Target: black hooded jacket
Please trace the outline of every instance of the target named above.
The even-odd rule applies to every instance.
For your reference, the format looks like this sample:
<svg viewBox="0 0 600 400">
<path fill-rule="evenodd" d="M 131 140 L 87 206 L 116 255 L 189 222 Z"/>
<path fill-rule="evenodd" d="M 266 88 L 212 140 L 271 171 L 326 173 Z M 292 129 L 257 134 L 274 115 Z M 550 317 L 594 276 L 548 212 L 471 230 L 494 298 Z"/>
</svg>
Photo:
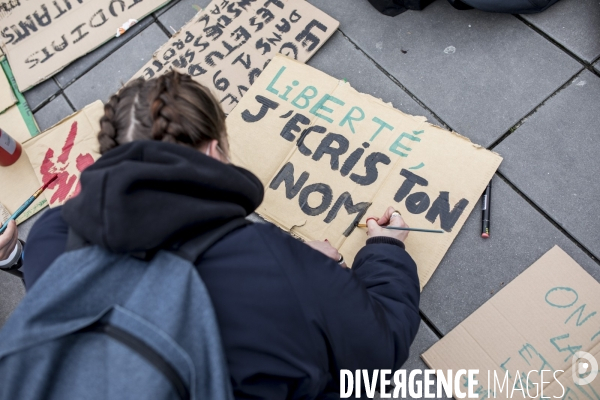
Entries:
<svg viewBox="0 0 600 400">
<path fill-rule="evenodd" d="M 196 266 L 210 294 L 218 321 L 235 396 L 239 399 L 305 399 L 339 397 L 339 369 L 399 369 L 408 357 L 408 352 L 419 326 L 419 283 L 415 264 L 400 241 L 372 237 L 356 256 L 352 270 L 348 270 L 272 225 L 258 223 L 239 228 L 222 239 L 206 252 Z M 222 163 L 184 146 L 148 141 L 140 141 L 117 147 L 102 157 L 82 174 L 82 192 L 63 207 L 46 212 L 32 228 L 25 253 L 24 272 L 27 286 L 31 287 L 43 272 L 65 249 L 68 227 L 90 242 L 120 253 L 148 251 L 193 237 L 232 219 L 246 216 L 254 211 L 263 199 L 263 187 L 256 177 L 244 169 Z"/>
</svg>

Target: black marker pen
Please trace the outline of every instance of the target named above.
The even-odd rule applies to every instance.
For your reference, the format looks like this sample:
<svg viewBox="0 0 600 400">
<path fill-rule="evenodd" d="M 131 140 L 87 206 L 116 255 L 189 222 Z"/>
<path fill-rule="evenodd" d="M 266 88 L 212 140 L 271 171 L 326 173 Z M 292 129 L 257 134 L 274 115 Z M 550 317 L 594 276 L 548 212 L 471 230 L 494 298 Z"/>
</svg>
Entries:
<svg viewBox="0 0 600 400">
<path fill-rule="evenodd" d="M 490 238 L 490 228 L 491 206 L 491 195 L 492 181 L 490 181 L 486 188 L 482 198 L 482 231 L 481 236 L 484 238 Z"/>
</svg>

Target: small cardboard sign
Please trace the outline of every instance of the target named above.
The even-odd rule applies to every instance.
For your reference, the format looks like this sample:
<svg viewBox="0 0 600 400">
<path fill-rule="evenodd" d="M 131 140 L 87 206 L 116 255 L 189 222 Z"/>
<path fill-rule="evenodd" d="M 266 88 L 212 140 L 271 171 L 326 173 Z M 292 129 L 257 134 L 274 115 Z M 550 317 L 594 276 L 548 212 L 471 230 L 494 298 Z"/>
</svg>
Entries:
<svg viewBox="0 0 600 400">
<path fill-rule="evenodd" d="M 24 151 L 18 161 L 13 165 L 6 167 L 0 167 L 0 186 L 3 190 L 0 190 L 0 203 L 2 203 L 11 215 L 28 199 L 40 188 L 40 184 L 26 153 Z M 18 225 L 28 219 L 47 206 L 47 202 L 44 193 L 17 219 Z"/>
<path fill-rule="evenodd" d="M 271 58 L 281 52 L 301 62 L 306 62 L 326 41 L 338 28 L 340 23 L 304 0 L 249 0 L 243 1 L 213 0 L 206 9 L 200 12 L 186 25 L 155 53 L 153 57 L 134 77 L 153 78 L 171 70 L 189 74 L 196 80 L 211 89 L 216 98 L 219 99 L 225 112 L 229 113 L 237 104 L 266 66 Z"/>
<path fill-rule="evenodd" d="M 365 222 L 366 215 L 381 216 L 390 205 L 398 209 L 411 227 L 444 230 L 442 234 L 412 232 L 404 244 L 416 262 L 422 287 L 427 282 L 459 231 L 501 162 L 501 157 L 472 143 L 466 138 L 427 123 L 425 118 L 407 115 L 380 100 L 354 90 L 349 84 L 284 56 L 279 55 L 274 58 L 227 120 L 232 155 L 234 162 L 252 171 L 260 178 L 266 189 L 265 199 L 258 211 L 262 216 L 305 240 L 329 240 L 350 262 L 367 239 L 366 229 L 354 227 L 357 222 Z"/>
<path fill-rule="evenodd" d="M 502 290 L 422 355 L 423 359 L 430 368 L 444 371 L 451 370 L 455 373 L 462 369 L 479 369 L 474 390 L 479 399 L 535 398 L 542 397 L 539 388 L 543 387 L 543 397 L 567 399 L 600 399 L 600 374 L 587 385 L 581 380 L 591 380 L 600 360 L 600 284 L 559 247 L 554 247 Z M 465 394 L 470 381 L 463 375 L 460 389 Z M 590 355 L 583 357 L 579 352 L 586 352 Z M 454 397 L 458 398 L 456 391 L 453 385 Z M 500 392 L 500 385 L 504 385 L 504 391 Z"/>
<path fill-rule="evenodd" d="M 24 91 L 58 72 L 71 62 L 93 50 L 117 34 L 119 27 L 130 19 L 141 19 L 169 1 L 170 0 L 74 0 L 28 0 L 12 10 L 8 15 L 0 19 L 0 45 L 7 57 L 13 70 L 20 90 Z"/>
<path fill-rule="evenodd" d="M 95 162 L 100 156 L 97 136 L 100 129 L 99 121 L 105 112 L 102 101 L 97 101 L 62 121 L 50 129 L 25 143 L 24 148 L 40 185 L 50 181 L 56 174 L 59 178 L 49 186 L 44 193 L 50 207 L 55 207 L 63 204 L 69 199 L 77 195 L 80 190 L 79 176 L 84 169 Z"/>
</svg>

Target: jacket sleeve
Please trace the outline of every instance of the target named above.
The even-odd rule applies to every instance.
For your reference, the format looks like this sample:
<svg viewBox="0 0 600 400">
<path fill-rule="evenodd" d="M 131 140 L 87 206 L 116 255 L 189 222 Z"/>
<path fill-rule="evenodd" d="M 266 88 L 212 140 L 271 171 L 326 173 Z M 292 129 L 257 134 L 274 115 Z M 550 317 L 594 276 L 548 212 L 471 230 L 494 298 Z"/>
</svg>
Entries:
<svg viewBox="0 0 600 400">
<path fill-rule="evenodd" d="M 331 350 L 330 358 L 334 361 L 336 369 L 368 369 L 399 369 L 408 357 L 410 347 L 416 335 L 420 321 L 419 310 L 420 288 L 416 265 L 399 240 L 387 238 L 373 238 L 357 253 L 351 272 L 337 268 L 326 281 L 326 286 L 322 287 L 322 292 L 327 298 L 321 301 L 324 315 L 325 330 Z"/>
<path fill-rule="evenodd" d="M 28 236 L 27 243 L 24 252 L 22 270 L 27 291 L 29 290 L 36 281 L 46 270 L 65 250 L 68 234 L 68 226 L 62 218 L 61 213 L 62 207 L 57 207 L 46 211 L 34 224 Z"/>
</svg>

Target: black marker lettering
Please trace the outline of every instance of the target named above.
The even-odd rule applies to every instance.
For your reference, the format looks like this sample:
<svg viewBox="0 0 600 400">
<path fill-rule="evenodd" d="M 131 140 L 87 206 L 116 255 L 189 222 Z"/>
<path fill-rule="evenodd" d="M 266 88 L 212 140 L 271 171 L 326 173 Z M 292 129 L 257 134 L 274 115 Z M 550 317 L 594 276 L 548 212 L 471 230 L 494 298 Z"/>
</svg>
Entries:
<svg viewBox="0 0 600 400">
<path fill-rule="evenodd" d="M 309 177 L 309 172 L 303 172 L 298 179 L 298 181 L 294 182 L 294 167 L 292 163 L 288 162 L 279 172 L 272 181 L 269 186 L 270 189 L 277 190 L 282 182 L 285 184 L 286 196 L 287 199 L 293 199 L 298 193 L 307 181 Z"/>
<path fill-rule="evenodd" d="M 336 201 L 324 220 L 324 222 L 329 223 L 333 221 L 337 216 L 338 213 L 343 205 L 345 209 L 349 215 L 359 213 L 359 220 L 367 210 L 371 203 L 367 202 L 361 202 L 357 204 L 353 203 L 351 195 L 349 192 L 344 192 Z"/>
<path fill-rule="evenodd" d="M 394 202 L 401 202 L 410 192 L 414 187 L 417 184 L 421 186 L 428 186 L 428 181 L 425 179 L 405 169 L 401 169 L 400 175 L 406 178 L 397 192 L 394 197 Z"/>
<path fill-rule="evenodd" d="M 358 162 L 363 155 L 366 150 L 359 148 L 352 152 L 341 167 L 340 172 L 343 177 L 347 176 Z M 361 145 L 365 148 L 368 148 L 370 145 L 367 141 Z"/>
<path fill-rule="evenodd" d="M 450 232 L 465 209 L 469 202 L 465 199 L 461 199 L 453 208 L 450 212 L 449 193 L 441 191 L 439 197 L 434 202 L 425 217 L 430 222 L 434 223 L 438 216 L 440 216 L 440 224 L 442 229 L 447 232 Z"/>
<path fill-rule="evenodd" d="M 429 208 L 430 202 L 430 198 L 426 193 L 422 192 L 415 192 L 417 193 L 410 194 L 407 198 L 405 203 L 408 211 L 413 214 L 420 214 L 424 212 Z"/>
<path fill-rule="evenodd" d="M 301 42 L 302 46 L 306 48 L 309 52 L 315 49 L 316 46 L 320 43 L 320 39 L 315 35 L 310 30 L 315 27 L 323 32 L 327 32 L 327 27 L 318 21 L 313 19 L 305 28 L 302 32 L 297 35 L 295 39 L 297 42 Z"/>
<path fill-rule="evenodd" d="M 91 18 L 89 22 L 89 25 L 94 28 L 99 27 L 105 24 L 108 20 L 104 13 L 105 12 L 101 9 L 95 13 Z M 94 21 L 96 17 L 100 17 L 100 21 L 96 22 Z"/>
<path fill-rule="evenodd" d="M 82 33 L 81 30 L 81 28 L 85 26 L 87 24 L 83 23 L 79 25 L 72 31 L 71 30 L 71 34 L 73 34 L 76 32 L 77 32 L 79 36 L 74 40 L 73 39 L 73 44 L 75 44 L 80 41 L 84 38 L 90 33 L 88 32 Z"/>
<path fill-rule="evenodd" d="M 251 114 L 250 110 L 244 110 L 242 113 L 242 117 L 245 122 L 252 123 L 259 121 L 266 115 L 269 109 L 273 109 L 274 110 L 278 108 L 279 104 L 263 96 L 257 95 L 255 98 L 260 105 L 261 103 L 261 107 L 259 111 L 256 115 Z"/>
<path fill-rule="evenodd" d="M 297 124 L 300 123 L 306 125 L 310 124 L 310 119 L 300 113 L 296 113 L 286 124 L 279 135 L 290 142 L 294 141 L 297 137 L 292 132 L 301 132 L 302 128 Z"/>
<path fill-rule="evenodd" d="M 43 13 L 40 16 L 37 11 L 33 14 L 39 26 L 44 27 L 49 25 L 52 21 L 47 8 L 45 4 L 42 4 L 41 7 Z"/>
<path fill-rule="evenodd" d="M 300 192 L 299 199 L 299 204 L 301 209 L 306 215 L 313 216 L 317 216 L 321 214 L 328 209 L 331 204 L 333 197 L 332 191 L 330 186 L 326 184 L 322 183 L 316 183 L 306 187 Z M 322 196 L 321 203 L 316 207 L 311 207 L 308 203 L 308 197 L 313 193 L 320 193 Z"/>
<path fill-rule="evenodd" d="M 63 51 L 68 45 L 69 44 L 64 34 L 60 37 L 62 38 L 62 43 L 56 45 L 54 41 L 52 43 L 52 47 L 53 47 L 55 51 Z"/>
<path fill-rule="evenodd" d="M 386 155 L 379 152 L 375 152 L 368 156 L 365 160 L 364 164 L 366 171 L 366 175 L 362 176 L 355 174 L 351 174 L 350 177 L 351 180 L 356 183 L 363 186 L 367 186 L 373 183 L 377 180 L 379 173 L 378 174 L 377 164 L 381 163 L 388 166 L 391 162 L 390 158 Z"/>
<path fill-rule="evenodd" d="M 334 133 L 329 133 L 321 142 L 314 154 L 312 158 L 313 160 L 318 161 L 321 159 L 324 154 L 329 154 L 331 157 L 330 163 L 332 170 L 338 170 L 339 166 L 339 157 L 347 151 L 349 146 L 349 141 L 342 135 Z M 334 142 L 338 144 L 338 147 L 333 147 L 331 146 Z"/>
<path fill-rule="evenodd" d="M 282 33 L 286 33 L 290 31 L 291 29 L 291 25 L 286 19 L 282 18 L 281 20 L 281 24 L 274 26 Z"/>
<path fill-rule="evenodd" d="M 112 0 L 109 5 L 109 10 L 111 14 L 115 17 L 119 16 L 118 15 L 116 11 L 115 12 L 114 4 L 117 3 L 121 6 L 121 12 L 125 11 L 125 2 L 122 0 Z"/>
<path fill-rule="evenodd" d="M 316 125 L 304 130 L 297 141 L 297 145 L 299 149 L 300 153 L 306 156 L 310 156 L 313 152 L 305 146 L 304 142 L 306 138 L 311 132 L 315 132 L 321 134 L 326 133 L 326 128 L 322 126 Z"/>
</svg>

